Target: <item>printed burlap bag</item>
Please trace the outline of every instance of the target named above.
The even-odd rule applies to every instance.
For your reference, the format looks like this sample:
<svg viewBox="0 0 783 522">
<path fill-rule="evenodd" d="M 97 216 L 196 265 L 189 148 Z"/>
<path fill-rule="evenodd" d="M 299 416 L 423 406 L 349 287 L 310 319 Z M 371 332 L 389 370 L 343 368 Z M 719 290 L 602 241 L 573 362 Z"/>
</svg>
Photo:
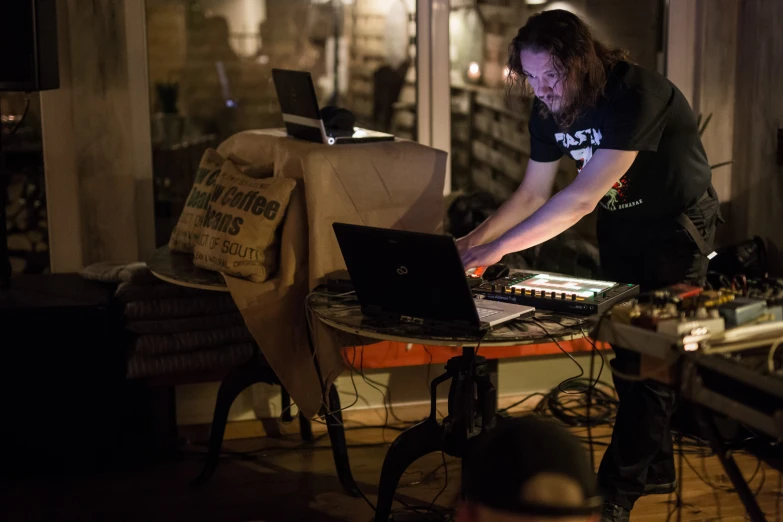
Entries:
<svg viewBox="0 0 783 522">
<path fill-rule="evenodd" d="M 216 181 L 209 199 L 197 243 L 194 249 L 194 264 L 202 268 L 219 271 L 256 282 L 264 282 L 277 269 L 278 257 L 278 245 L 277 230 L 284 217 L 292 191 L 296 184 L 294 179 L 281 177 L 254 179 L 242 173 L 232 161 L 225 161 Z"/>
<path fill-rule="evenodd" d="M 215 149 L 209 148 L 204 153 L 195 176 L 194 183 L 178 221 L 171 234 L 168 245 L 171 251 L 192 253 L 197 242 L 203 217 L 206 212 L 207 203 L 224 161 L 224 159 Z"/>
</svg>

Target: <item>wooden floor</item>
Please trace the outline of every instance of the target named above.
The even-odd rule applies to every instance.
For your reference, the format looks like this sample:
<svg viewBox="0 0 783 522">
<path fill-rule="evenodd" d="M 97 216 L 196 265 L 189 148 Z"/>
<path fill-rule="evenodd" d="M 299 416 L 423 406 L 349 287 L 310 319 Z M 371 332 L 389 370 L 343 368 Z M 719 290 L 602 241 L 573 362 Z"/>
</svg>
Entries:
<svg viewBox="0 0 783 522">
<path fill-rule="evenodd" d="M 297 436 L 280 439 L 252 439 L 227 441 L 225 449 L 236 451 L 256 451 L 254 457 L 225 456 L 211 482 L 199 490 L 188 489 L 188 481 L 197 475 L 200 468 L 202 447 L 191 447 L 177 460 L 140 469 L 65 480 L 29 480 L 0 483 L 0 520 L 7 521 L 112 521 L 131 520 L 151 522 L 156 521 L 345 521 L 366 522 L 372 519 L 372 510 L 363 500 L 349 497 L 343 493 L 335 475 L 327 437 L 320 439 L 313 448 L 301 449 Z M 716 458 L 687 455 L 693 470 L 686 465 L 682 474 L 685 506 L 681 521 L 740 521 L 746 519 L 743 508 Z M 403 478 L 398 497 L 411 504 L 429 505 L 441 489 L 447 485 L 435 504 L 444 507 L 454 506 L 458 492 L 459 460 L 447 457 L 444 469 L 441 454 L 433 454 L 419 460 Z M 398 432 L 390 429 L 349 430 L 350 457 L 355 478 L 370 500 L 374 502 L 382 461 L 388 444 Z M 769 520 L 776 520 L 776 507 L 779 500 L 780 481 L 778 473 L 763 466 L 753 475 L 758 465 L 753 457 L 738 455 L 738 461 L 746 477 L 754 476 L 750 487 L 759 491 L 758 499 Z M 651 496 L 641 500 L 632 514 L 632 521 L 665 521 L 674 503 L 666 496 Z M 599 429 L 593 434 L 600 440 L 608 435 L 608 429 Z M 715 491 L 697 476 L 696 472 L 720 489 Z M 600 459 L 604 447 L 595 448 L 596 464 Z"/>
</svg>

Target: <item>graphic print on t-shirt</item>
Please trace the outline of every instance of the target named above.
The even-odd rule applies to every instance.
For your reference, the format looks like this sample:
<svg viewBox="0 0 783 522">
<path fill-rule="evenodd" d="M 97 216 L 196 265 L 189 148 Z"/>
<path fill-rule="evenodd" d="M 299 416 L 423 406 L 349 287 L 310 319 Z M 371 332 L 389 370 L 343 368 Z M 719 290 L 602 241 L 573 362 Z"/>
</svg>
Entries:
<svg viewBox="0 0 783 522">
<path fill-rule="evenodd" d="M 555 139 L 569 154 L 575 161 L 579 173 L 586 166 L 591 159 L 594 151 L 600 145 L 602 137 L 600 130 L 592 128 L 577 131 L 573 134 L 560 132 L 555 133 Z M 642 203 L 642 199 L 632 202 L 626 201 L 629 179 L 624 174 L 609 190 L 599 203 L 606 210 L 613 211 L 638 205 Z"/>
</svg>

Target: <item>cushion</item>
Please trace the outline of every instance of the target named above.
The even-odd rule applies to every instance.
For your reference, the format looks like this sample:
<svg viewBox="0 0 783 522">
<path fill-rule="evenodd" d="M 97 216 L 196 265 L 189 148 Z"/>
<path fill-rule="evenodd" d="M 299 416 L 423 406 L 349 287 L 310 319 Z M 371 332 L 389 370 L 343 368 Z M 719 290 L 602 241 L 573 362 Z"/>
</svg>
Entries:
<svg viewBox="0 0 783 522">
<path fill-rule="evenodd" d="M 191 190 L 179 219 L 170 236 L 169 245 L 170 250 L 178 252 L 192 253 L 198 238 L 201 222 L 206 211 L 207 201 L 210 196 L 224 159 L 215 149 L 208 148 L 203 155 Z"/>
<path fill-rule="evenodd" d="M 294 179 L 279 177 L 255 179 L 243 174 L 232 161 L 225 161 L 213 189 L 200 230 L 198 241 L 194 249 L 194 264 L 201 268 L 219 271 L 255 282 L 263 282 L 276 271 L 278 260 L 278 244 L 277 231 L 283 219 L 292 192 L 296 183 Z"/>
</svg>

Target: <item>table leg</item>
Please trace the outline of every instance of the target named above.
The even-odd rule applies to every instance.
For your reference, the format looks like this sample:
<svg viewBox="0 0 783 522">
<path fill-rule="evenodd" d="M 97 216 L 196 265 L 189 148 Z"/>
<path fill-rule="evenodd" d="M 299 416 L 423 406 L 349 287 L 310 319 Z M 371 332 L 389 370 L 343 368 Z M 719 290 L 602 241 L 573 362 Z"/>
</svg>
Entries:
<svg viewBox="0 0 783 522">
<path fill-rule="evenodd" d="M 390 515 L 394 496 L 401 477 L 404 472 L 415 460 L 429 453 L 444 449 L 443 444 L 445 429 L 437 420 L 437 386 L 453 377 L 453 363 L 450 368 L 447 364 L 447 372 L 433 379 L 430 385 L 431 397 L 431 408 L 429 417 L 424 421 L 406 430 L 398 436 L 392 444 L 385 457 L 380 480 L 378 494 L 378 502 L 376 508 L 375 521 L 387 522 Z"/>
<path fill-rule="evenodd" d="M 329 392 L 329 406 L 330 412 L 326 414 L 326 423 L 332 449 L 335 466 L 339 481 L 347 494 L 354 497 L 360 497 L 360 491 L 352 475 L 340 405 L 339 394 L 337 388 L 333 385 Z"/>
<path fill-rule="evenodd" d="M 463 348 L 463 355 L 449 360 L 446 366 L 446 373 L 431 381 L 431 411 L 428 419 L 400 434 L 388 451 L 382 468 L 375 522 L 388 522 L 396 489 L 403 472 L 417 459 L 431 452 L 442 451 L 454 457 L 464 457 L 482 434 L 496 424 L 496 390 L 490 379 L 491 365 L 482 357 L 476 357 L 473 348 Z M 436 420 L 436 386 L 450 378 L 448 415 L 441 424 Z"/>
<path fill-rule="evenodd" d="M 471 439 L 494 427 L 496 420 L 496 390 L 491 381 L 491 365 L 482 357 L 474 355 L 473 348 L 463 348 L 463 355 L 449 360 L 446 367 L 453 376 L 449 394 L 448 416 L 443 420 L 446 428 L 445 451 L 452 456 L 462 457 Z"/>
<path fill-rule="evenodd" d="M 389 449 L 384 460 L 380 479 L 378 500 L 376 508 L 375 522 L 387 522 L 390 515 L 394 496 L 401 476 L 410 465 L 419 458 L 429 453 L 441 450 L 444 430 L 434 417 L 428 419 L 405 431 L 398 436 Z"/>
<path fill-rule="evenodd" d="M 748 485 L 735 461 L 723 442 L 714 424 L 712 417 L 704 408 L 697 406 L 695 409 L 697 420 L 711 444 L 713 450 L 719 459 L 737 492 L 752 522 L 765 522 L 766 519 Z"/>
<path fill-rule="evenodd" d="M 312 427 L 310 422 L 301 412 L 298 414 L 298 418 L 300 427 L 300 436 L 304 442 L 312 442 L 314 439 L 312 431 Z"/>
<path fill-rule="evenodd" d="M 291 403 L 290 396 L 285 387 L 281 385 L 281 409 L 282 407 L 281 422 L 286 423 L 291 422 L 293 419 L 291 412 Z"/>
<path fill-rule="evenodd" d="M 272 382 L 267 370 L 261 363 L 260 354 L 256 354 L 248 361 L 232 370 L 224 379 L 219 389 L 211 429 L 207 455 L 205 464 L 199 476 L 191 482 L 191 487 L 197 487 L 203 484 L 213 475 L 218 463 L 229 412 L 231 405 L 240 393 L 253 384 L 260 382 Z"/>
</svg>

